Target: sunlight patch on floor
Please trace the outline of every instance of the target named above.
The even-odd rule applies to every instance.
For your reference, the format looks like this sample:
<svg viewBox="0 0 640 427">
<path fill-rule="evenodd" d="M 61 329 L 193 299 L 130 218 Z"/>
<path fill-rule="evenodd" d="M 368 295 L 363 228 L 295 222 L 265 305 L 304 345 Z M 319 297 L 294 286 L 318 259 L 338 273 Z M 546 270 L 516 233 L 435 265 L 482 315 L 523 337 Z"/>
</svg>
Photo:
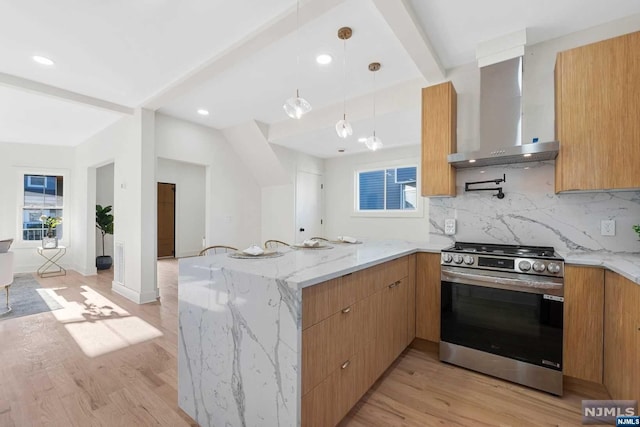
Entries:
<svg viewBox="0 0 640 427">
<path fill-rule="evenodd" d="M 89 357 L 95 357 L 162 336 L 162 332 L 138 317 L 134 316 L 85 284 L 79 288 L 57 288 L 47 289 L 51 297 L 64 307 L 52 312 L 58 321 L 64 324 L 65 328 L 81 349 Z"/>
</svg>

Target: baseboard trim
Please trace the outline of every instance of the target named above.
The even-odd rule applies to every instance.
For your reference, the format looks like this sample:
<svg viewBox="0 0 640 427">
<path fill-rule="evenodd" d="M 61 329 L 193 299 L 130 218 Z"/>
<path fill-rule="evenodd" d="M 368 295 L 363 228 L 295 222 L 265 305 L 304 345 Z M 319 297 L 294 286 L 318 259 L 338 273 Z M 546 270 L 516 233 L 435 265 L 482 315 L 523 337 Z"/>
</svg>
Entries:
<svg viewBox="0 0 640 427">
<path fill-rule="evenodd" d="M 159 289 L 156 289 L 153 291 L 142 293 L 137 292 L 125 286 L 118 282 L 112 281 L 112 290 L 116 293 L 138 304 L 144 304 L 157 301 L 159 297 Z"/>
<path fill-rule="evenodd" d="M 97 270 L 95 267 L 91 267 L 87 269 L 82 269 L 78 266 L 75 266 L 74 270 L 80 274 L 84 276 L 90 276 L 97 275 Z"/>
</svg>

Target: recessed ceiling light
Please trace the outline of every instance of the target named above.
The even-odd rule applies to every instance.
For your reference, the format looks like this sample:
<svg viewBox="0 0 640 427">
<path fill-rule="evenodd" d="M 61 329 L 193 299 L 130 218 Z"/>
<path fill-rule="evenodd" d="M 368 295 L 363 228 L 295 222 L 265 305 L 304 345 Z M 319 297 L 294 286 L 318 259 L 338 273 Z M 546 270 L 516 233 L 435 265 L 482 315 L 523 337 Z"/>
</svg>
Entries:
<svg viewBox="0 0 640 427">
<path fill-rule="evenodd" d="M 37 55 L 34 55 L 32 58 L 34 61 L 42 65 L 48 66 L 52 66 L 54 65 L 54 61 L 46 57 Z"/>
<path fill-rule="evenodd" d="M 203 116 L 207 116 L 209 115 L 209 111 L 204 109 L 198 109 L 197 112 L 198 114 Z"/>
<path fill-rule="evenodd" d="M 333 59 L 331 55 L 327 54 L 319 54 L 316 58 L 316 62 L 321 65 L 327 65 L 331 63 Z"/>
<path fill-rule="evenodd" d="M 531 153 L 528 153 L 524 154 L 524 157 L 530 157 L 533 155 Z"/>
<path fill-rule="evenodd" d="M 481 174 L 483 174 L 487 171 L 481 170 L 483 171 L 480 171 Z"/>
<path fill-rule="evenodd" d="M 469 159 L 469 163 L 474 163 L 477 161 L 475 159 L 471 159 L 470 161 Z"/>
<path fill-rule="evenodd" d="M 358 138 L 358 142 L 363 143 L 365 143 L 367 141 L 367 137 L 360 137 L 362 138 Z"/>
</svg>

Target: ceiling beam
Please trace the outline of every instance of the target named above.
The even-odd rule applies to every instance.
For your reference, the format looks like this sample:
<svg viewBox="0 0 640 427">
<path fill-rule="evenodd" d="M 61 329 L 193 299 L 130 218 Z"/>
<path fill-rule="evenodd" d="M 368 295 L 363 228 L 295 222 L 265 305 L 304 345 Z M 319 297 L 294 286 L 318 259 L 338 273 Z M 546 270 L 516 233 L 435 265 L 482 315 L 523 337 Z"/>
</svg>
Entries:
<svg viewBox="0 0 640 427">
<path fill-rule="evenodd" d="M 268 141 L 272 142 L 333 127 L 343 114 L 343 104 L 341 102 L 319 109 L 314 109 L 299 120 L 286 119 L 282 121 L 271 124 L 268 131 Z M 421 89 L 427 85 L 424 79 L 419 78 L 403 82 L 399 84 L 376 91 L 376 115 L 380 116 L 400 110 L 413 110 L 421 108 Z M 347 100 L 347 107 L 346 111 L 348 121 L 353 122 L 373 117 L 373 93 L 364 95 Z"/>
<path fill-rule="evenodd" d="M 43 83 L 4 73 L 0 73 L 0 85 L 4 85 L 10 87 L 41 95 L 57 98 L 64 100 L 82 104 L 113 112 L 132 115 L 135 109 L 129 107 L 107 101 L 60 88 Z"/>
<path fill-rule="evenodd" d="M 430 85 L 441 82 L 445 80 L 446 74 L 441 62 L 423 29 L 418 23 L 414 13 L 407 0 L 396 1 L 380 0 L 372 0 L 374 4 L 405 49 L 419 70 Z"/>
<path fill-rule="evenodd" d="M 170 84 L 143 104 L 144 108 L 156 110 L 168 104 L 172 101 L 194 89 L 205 82 L 238 64 L 265 48 L 295 31 L 297 27 L 296 6 L 262 26 L 252 34 L 229 47 L 220 54 L 215 56 Z M 346 0 L 309 0 L 301 2 L 299 13 L 299 23 L 301 27 L 307 23 L 314 20 Z"/>
</svg>

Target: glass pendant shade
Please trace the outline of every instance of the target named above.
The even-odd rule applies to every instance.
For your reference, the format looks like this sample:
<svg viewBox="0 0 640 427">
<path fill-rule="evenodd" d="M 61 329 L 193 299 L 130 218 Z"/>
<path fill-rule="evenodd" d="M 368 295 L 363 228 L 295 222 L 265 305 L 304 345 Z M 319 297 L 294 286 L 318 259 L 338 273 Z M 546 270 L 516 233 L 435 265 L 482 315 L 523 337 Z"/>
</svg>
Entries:
<svg viewBox="0 0 640 427">
<path fill-rule="evenodd" d="M 335 128 L 337 133 L 340 138 L 346 138 L 352 135 L 353 134 L 353 130 L 351 125 L 350 124 L 346 119 L 346 114 L 341 121 L 340 119 L 336 124 Z"/>
<path fill-rule="evenodd" d="M 375 136 L 375 134 L 372 136 L 368 137 L 366 141 L 365 140 L 365 144 L 370 151 L 375 151 L 383 147 L 383 145 L 381 139 Z"/>
<path fill-rule="evenodd" d="M 288 98 L 282 107 L 288 116 L 295 119 L 299 119 L 305 114 L 312 110 L 310 103 L 296 93 L 296 97 Z"/>
</svg>

